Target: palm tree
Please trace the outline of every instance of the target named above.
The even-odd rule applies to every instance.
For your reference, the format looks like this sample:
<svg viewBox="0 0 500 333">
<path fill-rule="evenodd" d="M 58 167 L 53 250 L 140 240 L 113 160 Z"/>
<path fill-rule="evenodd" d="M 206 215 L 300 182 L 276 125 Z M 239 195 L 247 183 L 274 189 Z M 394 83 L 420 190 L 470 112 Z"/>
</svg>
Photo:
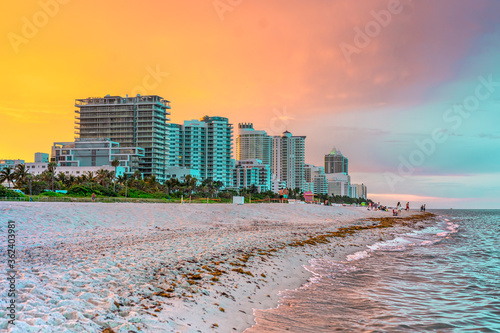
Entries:
<svg viewBox="0 0 500 333">
<path fill-rule="evenodd" d="M 136 170 L 133 174 L 132 176 L 137 180 L 142 179 L 142 173 L 138 170 Z"/>
<path fill-rule="evenodd" d="M 20 164 L 15 167 L 15 170 L 13 174 L 16 182 L 16 186 L 17 188 L 21 188 L 27 182 L 27 178 L 29 174 L 27 171 L 25 164 Z"/>
<path fill-rule="evenodd" d="M 187 175 L 185 178 L 183 185 L 185 188 L 186 194 L 189 194 L 196 190 L 197 183 L 197 179 L 196 178 L 191 176 L 192 175 Z"/>
<path fill-rule="evenodd" d="M 70 187 L 75 184 L 79 180 L 78 177 L 76 177 L 72 175 L 70 175 L 67 180 L 66 186 L 69 188 Z"/>
<path fill-rule="evenodd" d="M 109 178 L 109 171 L 104 169 L 99 169 L 96 174 L 96 179 L 99 184 L 103 186 L 106 186 L 108 182 Z"/>
<path fill-rule="evenodd" d="M 53 192 L 54 190 L 54 180 L 55 172 L 57 165 L 55 162 L 50 162 L 47 167 L 47 169 L 51 177 L 51 186 Z"/>
<path fill-rule="evenodd" d="M 111 164 L 115 169 L 115 174 L 114 172 L 115 177 L 113 177 L 113 191 L 116 192 L 116 182 L 117 168 L 120 164 L 120 161 L 118 159 L 114 159 L 111 163 Z"/>
<path fill-rule="evenodd" d="M 15 177 L 11 167 L 5 167 L 0 173 L 0 183 L 7 181 L 10 189 L 10 183 L 14 181 Z"/>
<path fill-rule="evenodd" d="M 68 178 L 65 173 L 61 172 L 59 172 L 56 177 L 56 180 L 62 182 L 60 183 L 66 184 Z"/>
<path fill-rule="evenodd" d="M 93 172 L 91 171 L 89 171 L 84 174 L 84 177 L 85 175 L 84 181 L 93 182 L 95 181 L 95 176 Z"/>
<path fill-rule="evenodd" d="M 150 187 L 151 192 L 153 193 L 158 191 L 158 183 L 157 179 L 155 175 L 151 175 L 145 179 L 146 184 Z"/>
</svg>

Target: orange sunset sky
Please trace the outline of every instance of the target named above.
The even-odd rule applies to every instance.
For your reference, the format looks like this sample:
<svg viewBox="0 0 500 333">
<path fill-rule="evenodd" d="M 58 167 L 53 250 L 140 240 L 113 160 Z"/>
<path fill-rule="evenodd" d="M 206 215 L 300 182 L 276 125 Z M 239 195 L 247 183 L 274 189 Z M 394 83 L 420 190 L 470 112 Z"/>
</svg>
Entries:
<svg viewBox="0 0 500 333">
<path fill-rule="evenodd" d="M 462 126 L 397 188 L 388 186 L 383 173 L 396 172 L 401 155 L 414 149 L 414 140 L 431 134 L 446 108 L 462 101 L 477 83 L 478 77 L 499 74 L 498 55 L 499 25 L 496 21 L 499 7 L 496 1 L 421 1 L 401 0 L 397 11 L 359 51 L 347 57 L 341 45 L 355 45 L 356 28 L 364 29 L 376 14 L 389 9 L 392 1 L 297 1 L 202 0 L 196 1 L 64 1 L 63 0 L 3 2 L 0 45 L 0 158 L 19 158 L 31 162 L 34 152 L 50 152 L 53 141 L 74 141 L 74 100 L 91 96 L 145 94 L 157 94 L 171 101 L 172 122 L 199 118 L 205 115 L 229 117 L 230 123 L 253 122 L 256 129 L 266 129 L 270 135 L 287 129 L 296 135 L 306 135 L 306 163 L 322 165 L 323 155 L 336 145 L 349 159 L 353 182 L 366 184 L 375 199 L 393 200 L 410 193 L 414 201 L 436 202 L 446 207 L 465 202 L 471 207 L 492 207 L 497 204 L 489 199 L 499 193 L 488 185 L 491 179 L 500 179 L 495 164 L 464 143 L 476 142 L 485 149 L 495 149 L 497 129 L 484 119 L 498 119 L 498 90 L 480 106 L 483 111 Z M 477 165 L 464 163 L 458 155 L 463 148 L 480 159 Z M 464 135 L 474 138 L 465 142 Z M 444 184 L 436 191 L 436 183 Z"/>
</svg>

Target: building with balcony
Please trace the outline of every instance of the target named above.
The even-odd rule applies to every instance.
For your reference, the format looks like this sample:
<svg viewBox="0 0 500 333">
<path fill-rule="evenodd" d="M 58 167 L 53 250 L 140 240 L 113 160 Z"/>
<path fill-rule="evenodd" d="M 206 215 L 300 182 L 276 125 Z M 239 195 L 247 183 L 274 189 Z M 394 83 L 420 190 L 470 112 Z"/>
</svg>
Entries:
<svg viewBox="0 0 500 333">
<path fill-rule="evenodd" d="M 16 159 L 13 160 L 9 159 L 3 159 L 1 160 L 0 161 L 0 172 L 4 169 L 10 167 L 8 168 L 14 169 L 17 165 L 22 164 L 26 163 L 25 162 L 24 160 Z"/>
<path fill-rule="evenodd" d="M 139 169 L 144 176 L 155 176 L 160 183 L 165 181 L 165 171 L 167 167 L 168 149 L 168 138 L 167 123 L 170 119 L 170 102 L 159 96 L 153 95 L 129 97 L 113 96 L 108 95 L 104 97 L 93 97 L 75 100 L 76 111 L 75 132 L 77 139 L 108 139 L 119 144 L 123 147 L 141 147 L 144 151 L 144 155 L 139 160 Z"/>
<path fill-rule="evenodd" d="M 35 159 L 35 163 L 48 163 L 50 158 L 48 153 L 44 153 L 38 152 L 34 154 Z"/>
<path fill-rule="evenodd" d="M 273 136 L 272 165 L 272 171 L 274 178 L 280 182 L 284 182 L 286 187 L 290 189 L 298 188 L 304 192 L 305 186 L 305 136 L 293 136 L 290 132 L 286 131 L 280 136 Z"/>
<path fill-rule="evenodd" d="M 328 190 L 328 184 L 323 167 L 309 164 L 305 164 L 305 169 L 304 167 L 305 175 L 305 180 L 306 186 L 304 191 L 310 191 L 314 194 L 327 194 Z"/>
<path fill-rule="evenodd" d="M 247 160 L 236 161 L 235 166 L 232 170 L 232 188 L 236 189 L 240 189 L 249 188 L 253 185 L 255 185 L 259 193 L 271 190 L 271 170 L 269 165 L 265 164 L 261 161 L 257 159 L 251 159 Z"/>
<path fill-rule="evenodd" d="M 138 147 L 121 147 L 119 143 L 111 141 L 107 139 L 80 139 L 74 142 L 55 142 L 52 147 L 51 162 L 55 162 L 59 167 L 93 167 L 110 166 L 115 159 L 119 161 L 124 173 L 131 174 L 140 169 L 140 161 L 145 155 L 145 149 Z"/>
<path fill-rule="evenodd" d="M 61 166 L 57 165 L 54 174 L 57 175 L 61 172 L 67 176 L 72 176 L 77 177 L 88 174 L 90 172 L 96 175 L 99 170 L 103 169 L 111 172 L 115 172 L 115 168 L 109 165 L 97 166 Z M 35 162 L 33 163 L 26 163 L 26 171 L 34 176 L 41 174 L 48 169 L 48 162 Z M 116 168 L 116 177 L 122 176 L 125 172 L 125 168 L 120 166 Z"/>
<path fill-rule="evenodd" d="M 272 167 L 272 160 L 273 138 L 267 134 L 264 130 L 255 130 L 252 123 L 240 123 L 238 126 L 238 134 L 236 138 L 236 160 L 243 160 L 257 159 L 263 162 L 262 163 Z"/>
<path fill-rule="evenodd" d="M 169 132 L 168 139 L 170 147 L 168 155 L 169 167 L 168 165 L 167 170 L 173 167 L 181 167 L 190 170 L 199 170 L 200 180 L 210 179 L 214 181 L 221 181 L 226 188 L 232 185 L 232 181 L 231 172 L 233 167 L 232 152 L 232 145 L 233 129 L 227 118 L 221 117 L 212 117 L 206 116 L 198 120 L 193 120 L 185 121 L 183 125 L 177 124 L 169 124 L 168 127 Z M 169 170 L 170 178 L 172 173 Z"/>
</svg>

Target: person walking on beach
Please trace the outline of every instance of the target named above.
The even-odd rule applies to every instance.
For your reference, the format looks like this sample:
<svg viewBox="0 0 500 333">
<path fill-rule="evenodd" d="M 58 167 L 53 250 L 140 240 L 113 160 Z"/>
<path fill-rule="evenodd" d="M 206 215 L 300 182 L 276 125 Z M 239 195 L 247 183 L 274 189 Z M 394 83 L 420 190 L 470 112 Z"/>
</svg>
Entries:
<svg viewBox="0 0 500 333">
<path fill-rule="evenodd" d="M 283 189 L 280 189 L 279 192 L 279 203 L 282 203 L 283 201 L 283 191 L 284 193 Z"/>
<path fill-rule="evenodd" d="M 95 202 L 96 197 L 95 193 L 92 193 L 91 200 L 93 202 Z"/>
<path fill-rule="evenodd" d="M 287 188 L 285 188 L 283 192 L 283 197 L 285 203 L 286 201 L 287 203 L 288 199 L 289 192 Z"/>
<path fill-rule="evenodd" d="M 423 206 L 423 210 L 425 213 L 426 209 L 426 204 L 424 204 Z"/>
<path fill-rule="evenodd" d="M 401 213 L 402 207 L 400 202 L 398 202 L 397 205 L 398 216 L 402 214 Z"/>
<path fill-rule="evenodd" d="M 406 205 L 406 209 L 404 210 L 409 211 L 410 207 L 409 206 L 409 202 L 407 202 Z"/>
</svg>

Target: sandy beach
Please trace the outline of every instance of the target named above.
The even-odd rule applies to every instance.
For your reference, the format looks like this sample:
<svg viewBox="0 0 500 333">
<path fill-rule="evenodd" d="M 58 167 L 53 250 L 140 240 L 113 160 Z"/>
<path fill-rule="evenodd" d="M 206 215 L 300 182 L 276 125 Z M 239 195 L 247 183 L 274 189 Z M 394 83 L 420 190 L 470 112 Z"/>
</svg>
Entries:
<svg viewBox="0 0 500 333">
<path fill-rule="evenodd" d="M 346 261 L 350 255 L 362 255 L 367 245 L 420 226 L 425 222 L 415 219 L 391 227 L 386 220 L 392 213 L 347 207 L 329 207 L 313 205 L 257 204 L 248 205 L 202 204 L 145 204 L 23 203 L 1 202 L 0 209 L 2 220 L 0 232 L 5 234 L 7 220 L 16 221 L 18 271 L 17 325 L 10 332 L 101 332 L 107 327 L 116 332 L 253 332 L 254 312 L 278 306 L 280 291 L 297 288 L 306 283 L 312 274 L 306 269 L 311 259 L 326 257 L 333 260 Z M 6 298 L 2 297 L 0 305 L 0 329 L 8 328 L 5 314 Z M 3 296 L 7 291 L 7 283 L 2 275 L 0 290 Z M 0 253 L 4 258 L 7 252 L 2 247 Z"/>
</svg>

